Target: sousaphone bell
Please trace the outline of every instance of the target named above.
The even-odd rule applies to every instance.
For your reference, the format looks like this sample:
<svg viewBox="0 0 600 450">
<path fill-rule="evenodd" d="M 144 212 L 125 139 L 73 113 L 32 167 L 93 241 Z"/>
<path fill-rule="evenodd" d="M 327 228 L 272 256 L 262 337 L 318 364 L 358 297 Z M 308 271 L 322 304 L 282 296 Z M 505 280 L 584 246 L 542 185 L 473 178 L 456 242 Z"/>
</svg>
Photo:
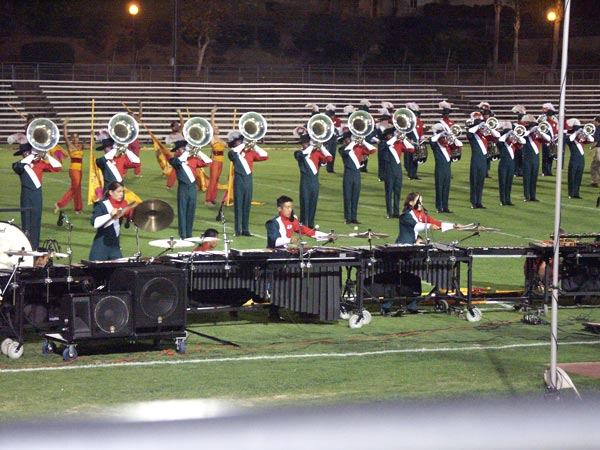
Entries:
<svg viewBox="0 0 600 450">
<path fill-rule="evenodd" d="M 311 138 L 318 146 L 323 143 L 329 141 L 333 137 L 335 129 L 333 121 L 328 115 L 321 113 L 312 116 L 307 123 L 307 127 L 308 133 Z"/>
<path fill-rule="evenodd" d="M 242 135 L 247 141 L 254 142 L 258 141 L 264 137 L 267 131 L 267 121 L 261 114 L 252 111 L 244 114 L 240 117 L 238 125 L 239 126 L 239 130 Z"/>
<path fill-rule="evenodd" d="M 26 137 L 29 143 L 37 154 L 44 158 L 47 152 L 52 149 L 57 145 L 59 138 L 59 130 L 56 124 L 48 118 L 38 118 L 31 121 L 26 130 Z"/>
<path fill-rule="evenodd" d="M 357 110 L 350 115 L 348 119 L 348 127 L 350 131 L 357 139 L 358 142 L 363 140 L 373 133 L 375 126 L 374 120 L 370 113 L 362 110 Z"/>
<path fill-rule="evenodd" d="M 208 120 L 198 117 L 194 117 L 185 122 L 183 129 L 183 136 L 187 143 L 192 147 L 190 151 L 190 155 L 197 155 L 200 149 L 211 141 L 213 134 L 213 128 Z"/>
<path fill-rule="evenodd" d="M 139 133 L 139 126 L 136 120 L 130 115 L 126 113 L 117 113 L 109 120 L 108 127 L 108 131 L 110 136 L 116 144 L 117 152 L 122 153 L 126 150 L 128 145 L 136 139 Z"/>
</svg>

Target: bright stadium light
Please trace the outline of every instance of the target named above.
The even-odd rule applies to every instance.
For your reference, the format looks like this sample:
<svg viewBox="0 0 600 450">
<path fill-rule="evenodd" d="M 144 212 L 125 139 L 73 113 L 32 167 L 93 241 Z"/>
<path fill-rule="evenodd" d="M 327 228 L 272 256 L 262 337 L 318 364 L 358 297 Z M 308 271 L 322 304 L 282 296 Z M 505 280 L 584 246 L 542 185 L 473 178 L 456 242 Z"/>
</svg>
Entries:
<svg viewBox="0 0 600 450">
<path fill-rule="evenodd" d="M 135 16 L 139 13 L 139 5 L 135 3 L 131 3 L 128 7 L 128 11 L 130 15 Z"/>
<path fill-rule="evenodd" d="M 553 10 L 549 10 L 546 17 L 548 21 L 553 22 L 557 19 L 557 13 Z"/>
</svg>

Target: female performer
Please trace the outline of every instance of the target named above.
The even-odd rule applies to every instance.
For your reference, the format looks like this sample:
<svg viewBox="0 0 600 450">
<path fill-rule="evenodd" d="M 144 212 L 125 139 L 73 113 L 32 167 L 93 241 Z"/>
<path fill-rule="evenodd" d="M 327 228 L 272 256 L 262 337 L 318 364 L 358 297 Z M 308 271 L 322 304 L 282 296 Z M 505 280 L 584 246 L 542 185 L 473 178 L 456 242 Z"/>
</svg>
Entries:
<svg viewBox="0 0 600 450">
<path fill-rule="evenodd" d="M 411 192 L 405 199 L 403 212 L 400 216 L 399 225 L 399 234 L 395 243 L 410 244 L 418 244 L 425 243 L 423 239 L 419 236 L 419 232 L 429 229 L 445 231 L 459 228 L 458 224 L 437 221 L 427 213 L 423 207 L 422 196 L 417 192 Z"/>
<path fill-rule="evenodd" d="M 108 184 L 103 200 L 95 203 L 91 223 L 97 230 L 90 252 L 89 260 L 113 260 L 123 257 L 120 247 L 120 224 L 125 216 L 131 217 L 132 212 L 124 198 L 124 188 L 122 183 L 117 181 L 113 181 Z"/>
<path fill-rule="evenodd" d="M 71 180 L 71 185 L 59 201 L 55 203 L 55 208 L 54 212 L 58 213 L 61 209 L 65 208 L 73 198 L 75 213 L 80 214 L 83 206 L 82 197 L 82 190 L 81 186 L 82 176 L 83 144 L 79 141 L 79 137 L 78 133 L 72 133 L 69 138 L 67 127 L 68 121 L 66 118 L 63 122 L 63 136 L 67 145 L 70 159 L 69 176 Z"/>
</svg>

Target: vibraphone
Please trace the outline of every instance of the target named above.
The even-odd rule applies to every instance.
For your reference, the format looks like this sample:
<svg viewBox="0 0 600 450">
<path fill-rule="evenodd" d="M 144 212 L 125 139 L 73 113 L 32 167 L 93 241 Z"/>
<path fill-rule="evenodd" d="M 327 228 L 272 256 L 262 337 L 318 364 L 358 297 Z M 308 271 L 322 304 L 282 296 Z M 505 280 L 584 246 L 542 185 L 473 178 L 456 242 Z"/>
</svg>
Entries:
<svg viewBox="0 0 600 450">
<path fill-rule="evenodd" d="M 391 244 L 359 247 L 365 263 L 364 277 L 367 285 L 372 285 L 379 274 L 394 274 L 399 275 L 405 271 L 434 286 L 425 298 L 417 298 L 421 301 L 433 298 L 437 303 L 444 299 L 452 299 L 454 307 L 464 301 L 471 308 L 472 258 L 463 248 L 439 243 L 429 243 L 431 244 L 417 245 Z M 461 264 L 467 264 L 467 295 L 463 294 L 460 289 L 461 277 Z M 365 287 L 366 295 L 374 297 Z"/>
<path fill-rule="evenodd" d="M 189 278 L 190 301 L 201 306 L 222 303 L 241 305 L 251 299 L 256 303 L 267 302 L 297 312 L 316 315 L 320 320 L 339 320 L 342 291 L 343 267 L 354 266 L 360 268 L 362 263 L 359 253 L 349 250 L 321 247 L 299 249 L 292 249 L 284 251 L 264 249 L 242 250 L 232 249 L 227 257 L 223 252 L 185 253 L 168 258 L 171 263 L 188 270 Z"/>
</svg>

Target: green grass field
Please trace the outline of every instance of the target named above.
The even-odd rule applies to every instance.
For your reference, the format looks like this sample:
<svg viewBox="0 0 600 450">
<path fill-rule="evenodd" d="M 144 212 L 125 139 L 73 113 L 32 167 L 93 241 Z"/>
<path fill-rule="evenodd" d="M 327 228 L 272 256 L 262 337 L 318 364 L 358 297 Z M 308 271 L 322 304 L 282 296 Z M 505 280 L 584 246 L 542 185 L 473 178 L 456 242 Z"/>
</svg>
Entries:
<svg viewBox="0 0 600 450">
<path fill-rule="evenodd" d="M 191 329 L 240 344 L 236 349 L 191 334 L 184 355 L 177 354 L 172 343 L 165 342 L 159 350 L 146 343 L 105 342 L 79 347 L 80 357 L 73 363 L 64 363 L 59 355 L 41 355 L 42 338 L 29 333 L 23 357 L 17 360 L 0 359 L 0 413 L 3 421 L 28 418 L 75 416 L 106 412 L 108 408 L 124 402 L 185 398 L 215 398 L 239 401 L 251 405 L 284 405 L 338 403 L 365 401 L 543 395 L 543 373 L 550 359 L 550 330 L 548 325 L 524 325 L 509 305 L 484 306 L 484 320 L 474 325 L 447 313 L 387 318 L 379 318 L 377 304 L 372 324 L 352 331 L 345 321 L 325 324 L 305 323 L 286 313 L 287 323 L 267 324 L 264 312 L 244 312 L 236 322 L 220 314 L 194 316 Z M 469 149 L 454 167 L 450 201 L 451 215 L 435 215 L 439 219 L 465 223 L 477 222 L 500 230 L 463 241 L 466 246 L 514 246 L 545 239 L 553 232 L 555 177 L 540 177 L 538 188 L 540 203 L 523 203 L 521 180 L 516 178 L 513 193 L 514 207 L 499 207 L 496 163 L 492 167 L 492 179 L 487 179 L 484 197 L 485 210 L 470 210 L 468 187 Z M 283 193 L 298 198 L 298 168 L 291 151 L 270 151 L 271 160 L 256 164 L 254 200 L 266 205 L 253 207 L 251 217 L 252 238 L 235 238 L 232 248 L 264 248 L 266 244 L 264 222 L 276 214 L 275 199 Z M 559 313 L 559 362 L 598 361 L 598 337 L 583 331 L 581 321 L 600 321 L 599 308 L 562 308 Z M 364 175 L 359 211 L 360 231 L 371 230 L 391 235 L 375 243 L 393 242 L 397 234 L 398 221 L 385 218 L 383 184 L 376 178 L 376 157 L 371 160 L 368 173 Z M 518 290 L 523 288 L 523 260 L 486 258 L 475 260 L 473 286 Z M 354 227 L 343 223 L 340 160 L 335 174 L 320 173 L 321 190 L 317 220 L 323 230 L 334 229 L 337 233 L 352 233 Z M 589 175 L 585 175 L 582 190 L 583 200 L 570 200 L 563 195 L 562 227 L 573 234 L 597 231 L 596 189 L 589 188 Z M 175 206 L 177 189 L 167 190 L 152 151 L 143 151 L 143 179 L 127 174 L 127 185 L 144 199 L 162 199 Z M 66 172 L 44 175 L 44 207 L 42 239 L 56 239 L 66 251 L 66 227 L 57 227 L 53 206 L 70 184 Z M 72 222 L 74 262 L 87 258 L 94 231 L 90 223 L 91 207 L 86 205 L 84 214 L 76 216 L 70 207 L 65 210 Z M 20 187 L 11 166 L 13 151 L 1 150 L 0 174 L 5 181 L 0 197 L 2 208 L 18 207 Z M 423 194 L 427 209 L 434 210 L 433 159 L 419 168 L 420 180 L 404 180 L 403 196 L 415 189 Z M 200 193 L 195 230 L 198 235 L 208 227 L 222 228 L 215 220 L 217 206 L 206 207 Z M 140 232 L 142 256 L 153 257 L 162 250 L 149 246 L 147 241 L 177 236 L 176 220 L 169 228 L 157 233 Z M 598 397 L 600 381 L 574 375 L 572 379 L 585 397 Z M 134 227 L 124 231 L 121 240 L 124 256 L 136 253 Z M 470 235 L 465 232 L 434 233 L 434 242 L 458 241 Z M 367 241 L 340 239 L 335 245 L 367 245 Z M 232 234 L 233 210 L 227 207 L 228 232 Z M 14 213 L 4 213 L 0 220 L 19 219 Z M 87 181 L 87 163 L 83 171 Z"/>
</svg>

